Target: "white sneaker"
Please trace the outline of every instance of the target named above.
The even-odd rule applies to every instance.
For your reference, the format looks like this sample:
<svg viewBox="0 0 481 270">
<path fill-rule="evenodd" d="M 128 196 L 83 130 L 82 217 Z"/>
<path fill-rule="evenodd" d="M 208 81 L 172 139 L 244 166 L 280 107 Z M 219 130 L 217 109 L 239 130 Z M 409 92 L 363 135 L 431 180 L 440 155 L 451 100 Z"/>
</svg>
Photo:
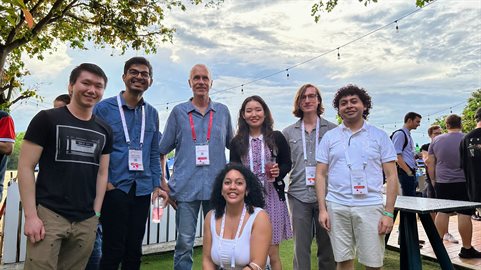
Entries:
<svg viewBox="0 0 481 270">
<path fill-rule="evenodd" d="M 458 244 L 459 242 L 454 236 L 449 233 L 446 233 L 443 238 L 444 241 L 447 241 L 451 243 Z"/>
</svg>

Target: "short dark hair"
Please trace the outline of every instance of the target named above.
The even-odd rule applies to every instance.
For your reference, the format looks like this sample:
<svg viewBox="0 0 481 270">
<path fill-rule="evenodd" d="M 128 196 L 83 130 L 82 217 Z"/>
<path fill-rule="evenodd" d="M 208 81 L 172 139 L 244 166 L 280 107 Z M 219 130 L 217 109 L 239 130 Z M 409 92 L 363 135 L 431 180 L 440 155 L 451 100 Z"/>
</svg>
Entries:
<svg viewBox="0 0 481 270">
<path fill-rule="evenodd" d="M 293 112 L 294 116 L 301 118 L 303 118 L 303 112 L 301 109 L 302 96 L 303 96 L 307 88 L 311 87 L 315 89 L 316 91 L 317 98 L 319 102 L 319 104 L 317 108 L 317 115 L 322 115 L 324 111 L 324 108 L 322 102 L 322 98 L 320 92 L 320 91 L 317 87 L 312 84 L 303 84 L 297 91 L 294 100 L 294 107 Z"/>
<path fill-rule="evenodd" d="M 457 129 L 462 127 L 462 121 L 461 117 L 455 114 L 450 114 L 452 115 L 447 116 L 445 120 L 446 126 L 449 129 Z"/>
<path fill-rule="evenodd" d="M 73 69 L 70 74 L 69 83 L 71 85 L 75 84 L 82 71 L 90 72 L 104 79 L 104 87 L 108 86 L 107 85 L 108 79 L 106 75 L 102 69 L 98 66 L 96 64 L 90 63 L 83 63 Z"/>
<path fill-rule="evenodd" d="M 139 65 L 144 65 L 148 67 L 149 71 L 150 78 L 154 77 L 153 76 L 153 70 L 152 66 L 148 60 L 144 57 L 133 57 L 131 58 L 125 62 L 124 67 L 124 75 L 126 75 L 131 66 L 136 64 Z"/>
<path fill-rule="evenodd" d="M 429 137 L 433 134 L 434 130 L 441 129 L 442 129 L 441 126 L 437 125 L 433 125 L 429 127 L 428 130 L 428 135 Z"/>
<path fill-rule="evenodd" d="M 363 118 L 366 119 L 369 114 L 370 110 L 372 106 L 371 98 L 365 89 L 361 88 L 356 85 L 350 84 L 340 88 L 336 93 L 333 101 L 333 105 L 335 109 L 339 111 L 339 107 L 340 99 L 347 96 L 352 96 L 357 95 L 362 102 L 363 104 L 366 108 L 363 113 Z"/>
<path fill-rule="evenodd" d="M 54 101 L 54 102 L 58 101 L 62 102 L 66 104 L 69 104 L 71 99 L 69 95 L 67 94 L 62 94 L 58 96 L 57 96 Z"/>
<path fill-rule="evenodd" d="M 264 194 L 264 190 L 258 178 L 246 167 L 239 163 L 228 163 L 223 169 L 217 176 L 214 182 L 210 202 L 212 206 L 215 211 L 215 217 L 219 218 L 223 216 L 226 203 L 225 199 L 221 193 L 224 179 L 227 173 L 232 170 L 236 170 L 241 173 L 244 177 L 246 182 L 246 195 L 244 201 L 248 211 L 251 215 L 254 211 L 254 207 L 264 208 L 265 204 Z"/>
<path fill-rule="evenodd" d="M 405 115 L 404 119 L 404 123 L 407 123 L 409 119 L 414 120 L 417 118 L 421 118 L 423 117 L 419 114 L 415 112 L 409 112 Z"/>
<path fill-rule="evenodd" d="M 475 114 L 475 118 L 476 122 L 481 122 L 481 107 L 477 109 Z"/>
</svg>

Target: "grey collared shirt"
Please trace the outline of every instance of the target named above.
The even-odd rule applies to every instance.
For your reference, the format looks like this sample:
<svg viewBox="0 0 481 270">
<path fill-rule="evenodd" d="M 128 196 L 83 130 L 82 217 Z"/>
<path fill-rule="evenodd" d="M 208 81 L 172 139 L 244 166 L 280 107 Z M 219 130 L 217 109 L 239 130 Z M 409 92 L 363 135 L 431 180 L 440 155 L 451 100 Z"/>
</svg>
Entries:
<svg viewBox="0 0 481 270">
<path fill-rule="evenodd" d="M 283 133 L 290 146 L 292 163 L 292 169 L 289 175 L 289 179 L 288 194 L 305 203 L 312 203 L 317 202 L 315 187 L 306 185 L 305 176 L 305 166 L 316 166 L 315 152 L 316 144 L 318 144 L 323 136 L 327 131 L 336 127 L 337 125 L 324 119 L 321 116 L 320 125 L 319 136 L 316 141 L 316 132 L 315 128 L 309 133 L 305 132 L 307 159 L 307 164 L 304 159 L 302 140 L 302 135 L 301 120 L 300 120 L 284 129 Z"/>
<path fill-rule="evenodd" d="M 193 106 L 191 100 L 175 106 L 168 118 L 160 144 L 160 154 L 167 154 L 175 148 L 175 158 L 173 175 L 169 181 L 170 195 L 175 200 L 187 202 L 198 200 L 209 200 L 211 196 L 212 187 L 216 176 L 225 165 L 226 161 L 225 150 L 229 145 L 233 135 L 230 113 L 227 107 L 223 104 L 210 101 L 210 102 L 205 114 L 203 115 Z M 213 119 L 210 142 L 208 142 L 209 150 L 210 165 L 204 166 L 196 166 L 195 158 L 196 152 L 189 119 L 189 114 L 191 111 L 197 139 L 197 144 L 205 144 L 206 142 L 211 109 L 213 112 Z"/>
</svg>

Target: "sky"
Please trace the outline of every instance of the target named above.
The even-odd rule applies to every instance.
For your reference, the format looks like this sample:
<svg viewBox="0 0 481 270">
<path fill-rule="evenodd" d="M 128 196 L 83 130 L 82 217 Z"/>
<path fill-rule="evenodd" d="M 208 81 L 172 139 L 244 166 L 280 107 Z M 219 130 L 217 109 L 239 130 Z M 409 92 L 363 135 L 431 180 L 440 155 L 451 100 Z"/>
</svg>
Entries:
<svg viewBox="0 0 481 270">
<path fill-rule="evenodd" d="M 411 134 L 418 145 L 428 142 L 427 129 L 436 118 L 452 113 L 461 113 L 471 93 L 481 86 L 481 0 L 439 0 L 422 9 L 417 8 L 414 0 L 385 0 L 365 6 L 357 1 L 339 1 L 339 5 L 330 13 L 323 13 L 317 24 L 309 13 L 314 0 L 273 0 L 226 0 L 218 8 L 206 8 L 188 5 L 186 13 L 176 9 L 166 14 L 166 24 L 177 29 L 172 43 L 159 42 L 157 54 L 146 55 L 140 51 L 128 51 L 123 56 L 115 49 L 103 49 L 90 46 L 88 50 L 72 50 L 65 44 L 56 44 L 55 49 L 42 60 L 24 58 L 31 75 L 25 79 L 26 86 L 37 87 L 43 100 L 32 99 L 13 105 L 11 113 L 18 132 L 26 130 L 31 119 L 38 111 L 50 108 L 55 97 L 67 92 L 68 77 L 71 70 L 82 62 L 93 62 L 103 68 L 109 79 L 104 98 L 118 94 L 124 87 L 121 77 L 125 61 L 134 56 L 146 56 L 153 65 L 153 84 L 143 97 L 159 111 L 161 132 L 173 106 L 190 98 L 193 94 L 187 82 L 190 69 L 194 64 L 203 63 L 210 68 L 214 82 L 210 93 L 212 100 L 226 104 L 230 110 L 234 127 L 237 125 L 238 111 L 243 100 L 252 95 L 259 95 L 265 99 L 273 114 L 276 129 L 281 130 L 297 120 L 292 114 L 294 94 L 304 83 L 312 83 L 320 88 L 325 109 L 324 118 L 336 122 L 336 113 L 331 102 L 337 89 L 347 84 L 355 84 L 366 89 L 372 98 L 373 106 L 368 121 L 389 133 L 402 126 L 403 118 L 408 111 L 415 111 L 423 115 L 421 126 Z"/>
</svg>

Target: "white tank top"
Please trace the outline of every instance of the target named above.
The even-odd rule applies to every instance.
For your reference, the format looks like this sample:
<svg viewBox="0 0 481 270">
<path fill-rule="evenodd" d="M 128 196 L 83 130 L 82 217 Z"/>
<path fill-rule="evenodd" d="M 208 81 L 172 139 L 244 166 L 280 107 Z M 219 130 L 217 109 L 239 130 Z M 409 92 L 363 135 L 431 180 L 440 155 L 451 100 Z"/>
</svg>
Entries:
<svg viewBox="0 0 481 270">
<path fill-rule="evenodd" d="M 232 255 L 234 255 L 235 263 L 235 270 L 240 270 L 247 265 L 250 261 L 250 239 L 252 228 L 252 226 L 257 215 L 262 209 L 255 207 L 254 209 L 254 213 L 250 216 L 245 225 L 240 236 L 238 237 L 236 245 L 235 243 L 235 239 L 223 239 L 221 240 L 219 236 L 216 231 L 215 217 L 215 213 L 212 213 L 210 222 L 211 228 L 212 241 L 211 252 L 211 257 L 214 263 L 218 266 L 220 266 L 222 261 L 224 268 L 231 269 L 231 263 Z M 223 243 L 219 249 L 220 240 Z M 235 244 L 235 252 L 233 249 Z"/>
</svg>

